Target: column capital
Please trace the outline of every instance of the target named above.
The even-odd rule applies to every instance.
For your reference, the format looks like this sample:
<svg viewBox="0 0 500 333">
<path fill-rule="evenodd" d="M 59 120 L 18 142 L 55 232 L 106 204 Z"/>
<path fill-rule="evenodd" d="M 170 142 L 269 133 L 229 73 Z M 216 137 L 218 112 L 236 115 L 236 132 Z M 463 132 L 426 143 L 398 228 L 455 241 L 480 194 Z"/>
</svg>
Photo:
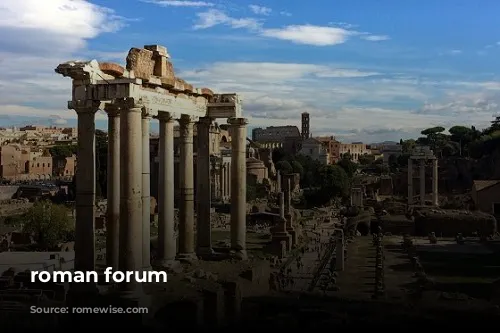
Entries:
<svg viewBox="0 0 500 333">
<path fill-rule="evenodd" d="M 207 125 L 211 125 L 213 120 L 213 118 L 209 117 L 201 117 L 198 119 L 198 123 L 200 124 Z"/>
<path fill-rule="evenodd" d="M 248 119 L 246 118 L 228 118 L 227 123 L 234 126 L 246 126 L 248 123 Z"/>
<path fill-rule="evenodd" d="M 142 110 L 145 107 L 143 102 L 139 99 L 132 98 L 128 97 L 130 98 L 116 99 L 114 100 L 114 104 L 115 104 L 121 109 L 124 111 L 127 110 L 138 109 L 142 114 Z"/>
<path fill-rule="evenodd" d="M 120 114 L 120 108 L 118 105 L 111 103 L 106 103 L 104 107 L 104 111 L 108 114 L 108 117 L 118 117 Z"/>
<path fill-rule="evenodd" d="M 193 123 L 197 120 L 198 117 L 189 115 L 182 114 L 180 118 L 178 120 L 180 125 L 184 124 L 188 124 Z"/>
<path fill-rule="evenodd" d="M 72 109 L 76 111 L 78 113 L 96 113 L 100 107 L 101 103 L 99 100 L 75 100 L 71 101 L 68 101 L 68 109 Z"/>
<path fill-rule="evenodd" d="M 159 121 L 170 122 L 168 121 L 173 121 L 174 119 L 173 115 L 169 112 L 163 112 L 159 111 L 157 116 L 155 118 L 159 120 Z"/>
<path fill-rule="evenodd" d="M 153 116 L 151 112 L 151 109 L 149 109 L 144 107 L 141 109 L 142 113 L 142 119 L 151 119 Z"/>
</svg>

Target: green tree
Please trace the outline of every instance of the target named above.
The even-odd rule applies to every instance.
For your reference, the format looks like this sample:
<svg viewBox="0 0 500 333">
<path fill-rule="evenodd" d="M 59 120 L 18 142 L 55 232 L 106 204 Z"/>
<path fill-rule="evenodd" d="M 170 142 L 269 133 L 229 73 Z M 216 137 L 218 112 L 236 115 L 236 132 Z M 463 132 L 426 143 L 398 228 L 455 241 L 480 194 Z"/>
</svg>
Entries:
<svg viewBox="0 0 500 333">
<path fill-rule="evenodd" d="M 413 139 L 410 139 L 406 140 L 401 140 L 400 143 L 402 147 L 402 152 L 405 153 L 411 153 L 413 149 L 414 149 L 416 145 L 416 141 Z"/>
<path fill-rule="evenodd" d="M 352 178 L 358 167 L 356 163 L 351 161 L 351 155 L 347 153 L 343 155 L 343 156 L 337 164 L 339 166 L 344 169 L 344 170 L 347 174 L 349 178 Z"/>
<path fill-rule="evenodd" d="M 293 172 L 293 169 L 291 165 L 288 161 L 282 160 L 277 163 L 275 167 L 278 170 L 283 174 L 289 174 Z"/>
<path fill-rule="evenodd" d="M 440 154 L 443 148 L 449 141 L 449 136 L 443 133 L 445 131 L 445 127 L 437 126 L 435 127 L 429 128 L 422 131 L 420 133 L 426 137 L 421 137 L 417 139 L 416 143 L 422 145 L 428 145 L 435 153 Z"/>
<path fill-rule="evenodd" d="M 24 232 L 33 234 L 38 245 L 46 249 L 52 248 L 60 242 L 66 241 L 72 237 L 70 236 L 74 231 L 72 223 L 69 214 L 69 210 L 63 205 L 55 205 L 48 201 L 40 201 L 33 204 L 35 205 L 24 214 L 25 222 L 23 228 Z"/>
<path fill-rule="evenodd" d="M 321 192 L 331 198 L 338 196 L 344 197 L 347 196 L 349 188 L 349 179 L 348 175 L 345 170 L 341 167 L 337 165 L 324 165 L 319 171 L 320 175 L 323 180 L 323 184 L 321 187 Z"/>
<path fill-rule="evenodd" d="M 375 156 L 374 155 L 366 154 L 362 154 L 358 159 L 358 163 L 359 161 L 360 165 L 368 165 L 372 164 L 375 160 Z"/>
<path fill-rule="evenodd" d="M 272 152 L 272 156 L 273 162 L 275 165 L 279 162 L 285 159 L 286 155 L 286 154 L 283 148 L 275 148 Z"/>
<path fill-rule="evenodd" d="M 298 161 L 294 160 L 290 163 L 292 168 L 292 169 L 294 173 L 297 173 L 301 175 L 302 176 L 304 172 L 304 168 L 303 167 Z"/>
<path fill-rule="evenodd" d="M 51 156 L 56 157 L 69 157 L 76 153 L 77 151 L 77 145 L 57 145 L 50 148 L 49 149 Z"/>
</svg>

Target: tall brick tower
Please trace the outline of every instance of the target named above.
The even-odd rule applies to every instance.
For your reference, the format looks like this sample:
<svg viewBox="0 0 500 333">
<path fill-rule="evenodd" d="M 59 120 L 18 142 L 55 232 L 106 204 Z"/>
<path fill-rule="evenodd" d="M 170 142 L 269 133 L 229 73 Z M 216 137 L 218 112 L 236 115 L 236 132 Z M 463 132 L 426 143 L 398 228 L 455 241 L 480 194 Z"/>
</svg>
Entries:
<svg viewBox="0 0 500 333">
<path fill-rule="evenodd" d="M 301 114 L 302 125 L 301 126 L 302 128 L 301 133 L 302 139 L 308 139 L 310 135 L 310 118 L 309 113 L 305 112 Z"/>
</svg>

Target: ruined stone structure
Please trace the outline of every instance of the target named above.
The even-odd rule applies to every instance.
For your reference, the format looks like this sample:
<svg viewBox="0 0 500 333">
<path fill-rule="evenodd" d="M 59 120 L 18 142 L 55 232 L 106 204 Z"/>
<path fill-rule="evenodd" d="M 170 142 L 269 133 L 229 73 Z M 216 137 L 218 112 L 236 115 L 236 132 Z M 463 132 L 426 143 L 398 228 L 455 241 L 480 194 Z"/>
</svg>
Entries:
<svg viewBox="0 0 500 333">
<path fill-rule="evenodd" d="M 231 169 L 226 179 L 231 179 L 231 246 L 235 256 L 241 259 L 246 259 L 245 235 L 246 231 L 246 119 L 242 117 L 241 105 L 237 94 L 215 94 L 208 88 L 198 89 L 175 76 L 166 48 L 158 45 L 150 45 L 143 48 L 133 48 L 129 51 L 126 68 L 110 63 L 99 63 L 95 60 L 87 62 L 69 62 L 61 64 L 56 68 L 56 72 L 73 80 L 72 98 L 67 107 L 76 110 L 78 117 L 78 168 L 76 176 L 76 211 L 75 270 L 90 271 L 95 269 L 95 243 L 94 234 L 95 212 L 95 115 L 98 110 L 104 110 L 108 115 L 109 144 L 108 181 L 108 222 L 107 257 L 108 265 L 120 271 L 137 271 L 150 268 L 150 186 L 149 130 L 151 118 L 158 119 L 160 128 L 159 169 L 159 252 L 158 264 L 169 268 L 179 260 L 195 260 L 197 255 L 211 254 L 210 198 L 211 194 L 210 181 L 209 129 L 215 118 L 228 118 L 232 138 Z M 180 202 L 178 246 L 177 253 L 174 225 L 174 121 L 178 121 L 180 126 Z M 197 244 L 195 244 L 194 225 L 193 124 L 198 121 L 198 150 L 197 189 L 200 199 L 196 201 L 197 216 Z M 124 290 L 133 293 L 139 289 L 137 283 L 125 283 Z"/>
<path fill-rule="evenodd" d="M 421 206 L 425 206 L 425 192 L 426 162 L 430 160 L 432 163 L 432 206 L 439 206 L 438 197 L 438 161 L 431 150 L 427 147 L 418 147 L 413 152 L 408 161 L 408 205 L 410 206 L 414 205 L 414 191 L 413 182 L 414 178 L 413 171 L 413 161 L 418 161 L 419 163 L 419 201 Z"/>
<path fill-rule="evenodd" d="M 362 186 L 353 186 L 351 189 L 350 202 L 351 200 L 351 206 L 363 207 L 364 205 L 364 201 L 363 199 L 364 195 Z"/>
</svg>

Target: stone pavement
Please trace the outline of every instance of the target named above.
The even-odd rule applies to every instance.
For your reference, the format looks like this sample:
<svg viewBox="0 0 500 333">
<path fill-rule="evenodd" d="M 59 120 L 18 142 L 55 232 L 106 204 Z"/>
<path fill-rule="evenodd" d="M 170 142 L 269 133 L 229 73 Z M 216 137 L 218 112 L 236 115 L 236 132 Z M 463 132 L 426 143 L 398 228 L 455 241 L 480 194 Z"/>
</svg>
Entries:
<svg viewBox="0 0 500 333">
<path fill-rule="evenodd" d="M 293 260 L 291 264 L 285 269 L 286 282 L 282 290 L 286 291 L 303 292 L 307 292 L 310 285 L 313 281 L 319 265 L 328 248 L 328 244 L 330 240 L 330 236 L 333 234 L 334 224 L 323 224 L 319 226 L 314 230 L 310 228 L 305 232 L 311 241 L 305 248 L 298 258 Z"/>
<path fill-rule="evenodd" d="M 347 260 L 345 263 L 345 270 L 339 273 L 337 280 L 337 284 L 340 290 L 334 293 L 338 296 L 353 299 L 371 299 L 374 291 L 375 271 L 375 248 L 372 243 L 372 236 L 359 236 L 354 239 L 353 242 L 348 244 Z"/>
</svg>

